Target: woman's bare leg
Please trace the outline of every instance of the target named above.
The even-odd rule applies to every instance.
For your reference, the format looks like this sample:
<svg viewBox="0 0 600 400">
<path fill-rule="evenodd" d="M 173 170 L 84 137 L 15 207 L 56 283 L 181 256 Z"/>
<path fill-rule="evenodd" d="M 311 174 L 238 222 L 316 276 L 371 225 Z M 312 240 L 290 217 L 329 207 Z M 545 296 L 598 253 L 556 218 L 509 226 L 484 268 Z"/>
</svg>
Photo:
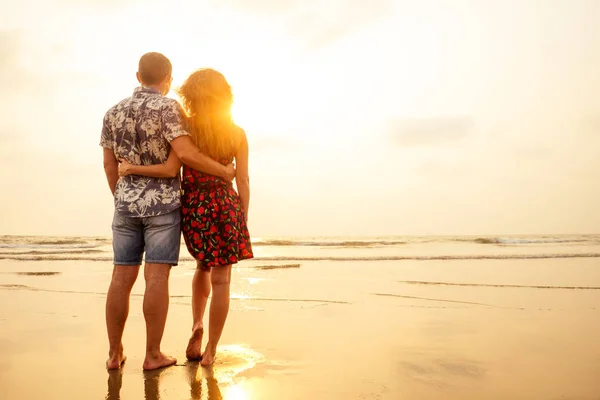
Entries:
<svg viewBox="0 0 600 400">
<path fill-rule="evenodd" d="M 203 333 L 203 318 L 208 300 L 211 292 L 211 286 L 210 281 L 211 275 L 211 271 L 204 270 L 200 268 L 200 264 L 199 261 L 194 275 L 192 285 L 192 303 L 193 321 L 192 334 L 186 350 L 186 357 L 190 360 L 199 360 L 201 357 L 201 349 Z"/>
<path fill-rule="evenodd" d="M 220 267 L 213 268 L 211 274 L 212 296 L 209 319 L 209 339 L 202 357 L 201 365 L 210 365 L 214 363 L 217 346 L 220 339 L 229 310 L 230 298 L 231 265 Z"/>
</svg>

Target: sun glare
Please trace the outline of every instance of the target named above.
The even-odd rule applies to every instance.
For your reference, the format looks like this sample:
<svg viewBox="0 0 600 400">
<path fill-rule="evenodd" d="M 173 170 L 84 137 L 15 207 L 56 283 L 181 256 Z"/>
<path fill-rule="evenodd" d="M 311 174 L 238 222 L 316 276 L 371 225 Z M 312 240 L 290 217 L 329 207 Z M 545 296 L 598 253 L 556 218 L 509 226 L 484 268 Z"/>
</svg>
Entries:
<svg viewBox="0 0 600 400">
<path fill-rule="evenodd" d="M 172 56 L 174 73 L 174 87 L 180 86 L 189 74 L 199 68 L 210 67 L 222 72 L 232 87 L 234 102 L 232 111 L 235 122 L 245 129 L 251 136 L 275 136 L 292 137 L 308 133 L 303 128 L 307 123 L 323 125 L 318 122 L 324 119 L 322 97 L 315 88 L 326 87 L 325 82 L 320 82 L 318 78 L 304 70 L 306 67 L 290 56 L 286 56 L 286 48 L 293 47 L 291 41 L 285 42 L 264 41 L 260 34 L 242 41 L 232 41 L 227 43 L 227 52 L 221 47 L 212 47 L 208 44 L 197 52 L 189 54 L 175 51 Z M 249 42 L 264 43 L 258 54 L 247 54 L 247 46 Z M 246 58 L 251 58 L 253 62 L 246 62 Z M 202 57 L 196 53 L 204 53 Z M 260 59 L 260 63 L 253 61 Z"/>
<path fill-rule="evenodd" d="M 241 386 L 240 384 L 236 384 L 225 389 L 225 393 L 224 398 L 228 400 L 250 400 L 250 398 L 246 392 Z"/>
<path fill-rule="evenodd" d="M 232 112 L 235 122 L 253 135 L 261 135 L 276 136 L 293 134 L 290 122 L 297 118 L 296 110 L 302 106 L 303 99 L 293 95 L 293 91 L 282 91 L 276 86 L 276 81 L 272 76 L 253 74 L 233 62 L 231 64 L 225 63 L 220 68 L 218 64 L 209 66 L 218 70 L 223 73 L 231 85 L 234 96 L 234 101 Z M 174 88 L 182 84 L 185 78 L 196 69 L 205 66 L 196 64 L 190 59 L 179 63 L 178 74 L 174 79 Z M 173 98 L 177 98 L 176 94 L 172 93 Z M 255 81 L 261 81 L 260 85 Z"/>
</svg>

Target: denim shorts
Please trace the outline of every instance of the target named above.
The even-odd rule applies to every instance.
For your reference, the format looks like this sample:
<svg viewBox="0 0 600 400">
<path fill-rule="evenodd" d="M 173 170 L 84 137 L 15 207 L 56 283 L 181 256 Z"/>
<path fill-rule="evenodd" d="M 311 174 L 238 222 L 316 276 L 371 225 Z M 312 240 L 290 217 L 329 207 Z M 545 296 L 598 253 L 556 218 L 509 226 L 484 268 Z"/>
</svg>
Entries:
<svg viewBox="0 0 600 400">
<path fill-rule="evenodd" d="M 141 265 L 144 252 L 146 263 L 177 265 L 179 257 L 181 234 L 181 209 L 179 208 L 171 212 L 158 216 L 137 218 L 122 216 L 115 211 L 112 224 L 114 260 L 114 265 Z"/>
</svg>

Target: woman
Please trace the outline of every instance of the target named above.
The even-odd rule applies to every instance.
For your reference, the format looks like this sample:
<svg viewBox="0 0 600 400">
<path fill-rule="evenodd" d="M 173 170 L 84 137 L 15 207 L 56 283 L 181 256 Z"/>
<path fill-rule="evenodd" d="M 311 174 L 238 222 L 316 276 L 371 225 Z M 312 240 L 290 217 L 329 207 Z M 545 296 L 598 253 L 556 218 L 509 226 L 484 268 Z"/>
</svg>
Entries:
<svg viewBox="0 0 600 400">
<path fill-rule="evenodd" d="M 229 311 L 230 293 L 231 265 L 241 260 L 253 257 L 247 223 L 250 193 L 248 173 L 248 142 L 244 131 L 233 123 L 231 113 L 233 99 L 231 89 L 223 75 L 213 69 L 202 69 L 195 72 L 186 80 L 178 91 L 185 110 L 189 117 L 189 132 L 194 142 L 202 152 L 225 165 L 236 161 L 236 184 L 239 195 L 233 188 L 232 184 L 217 177 L 204 174 L 184 165 L 182 181 L 183 193 L 182 197 L 183 233 L 187 249 L 197 262 L 197 268 L 193 279 L 192 294 L 193 328 L 186 352 L 187 359 L 200 360 L 202 365 L 210 365 L 214 362 L 217 346 Z M 172 151 L 165 165 L 135 166 L 123 161 L 118 168 L 121 176 L 133 174 L 157 177 L 176 176 L 182 164 Z M 205 350 L 201 354 L 201 345 L 203 333 L 203 317 L 212 286 L 213 291 L 209 318 L 209 338 Z"/>
</svg>

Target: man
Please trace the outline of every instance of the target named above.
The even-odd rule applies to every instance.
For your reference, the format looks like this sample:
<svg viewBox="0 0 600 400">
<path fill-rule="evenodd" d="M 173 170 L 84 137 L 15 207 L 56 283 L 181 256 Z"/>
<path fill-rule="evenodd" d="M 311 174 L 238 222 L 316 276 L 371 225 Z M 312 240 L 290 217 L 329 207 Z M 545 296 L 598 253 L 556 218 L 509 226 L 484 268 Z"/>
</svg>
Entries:
<svg viewBox="0 0 600 400">
<path fill-rule="evenodd" d="M 174 151 L 181 161 L 194 169 L 230 180 L 234 178 L 235 171 L 232 165 L 224 166 L 204 155 L 195 147 L 183 126 L 182 110 L 178 102 L 164 96 L 170 91 L 172 67 L 170 62 L 164 55 L 157 53 L 147 53 L 140 58 L 137 78 L 142 87 L 136 88 L 132 96 L 123 100 L 108 111 L 104 118 L 100 144 L 104 153 L 104 167 L 109 186 L 114 196 L 115 211 L 112 224 L 113 234 L 114 268 L 106 305 L 106 319 L 110 350 L 106 365 L 108 369 L 118 369 L 126 359 L 123 352 L 122 337 L 128 315 L 130 293 L 138 275 L 144 251 L 145 259 L 144 275 L 146 283 L 143 305 L 143 311 L 146 323 L 146 354 L 143 367 L 146 371 L 176 364 L 176 359 L 162 353 L 160 347 L 168 311 L 169 301 L 168 280 L 171 267 L 178 264 L 181 226 L 180 205 L 180 182 L 178 176 L 170 178 L 153 178 L 137 176 L 118 177 L 118 159 L 124 159 L 135 165 L 152 165 L 166 162 L 170 151 Z"/>
</svg>

